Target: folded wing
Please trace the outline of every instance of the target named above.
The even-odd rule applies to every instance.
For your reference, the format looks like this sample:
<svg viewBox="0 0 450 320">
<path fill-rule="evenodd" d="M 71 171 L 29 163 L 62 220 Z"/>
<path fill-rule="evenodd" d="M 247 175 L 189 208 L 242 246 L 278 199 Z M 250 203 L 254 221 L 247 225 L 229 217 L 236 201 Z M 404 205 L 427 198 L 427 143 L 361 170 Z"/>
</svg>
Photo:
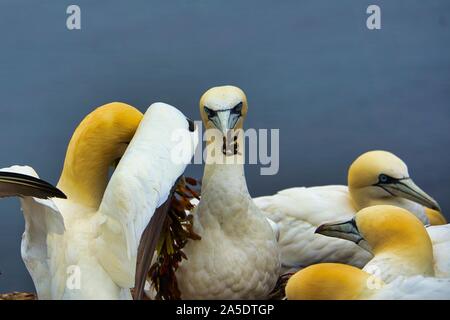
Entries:
<svg viewBox="0 0 450 320">
<path fill-rule="evenodd" d="M 145 279 L 145 274 L 135 274 L 136 264 L 141 265 L 143 259 L 151 259 L 164 219 L 165 205 L 177 180 L 183 173 L 194 153 L 197 141 L 197 133 L 194 129 L 194 124 L 175 108 L 163 103 L 155 103 L 147 110 L 137 131 L 113 174 L 106 190 L 98 213 L 100 222 L 98 237 L 95 244 L 95 250 L 100 262 L 104 268 L 119 286 L 132 288 L 135 284 L 135 278 Z M 140 245 L 141 257 L 138 262 L 138 249 Z M 151 220 L 152 222 L 145 234 L 143 234 Z M 145 261 L 143 265 L 149 265 L 151 261 Z M 143 235 L 143 243 L 139 244 Z"/>
</svg>

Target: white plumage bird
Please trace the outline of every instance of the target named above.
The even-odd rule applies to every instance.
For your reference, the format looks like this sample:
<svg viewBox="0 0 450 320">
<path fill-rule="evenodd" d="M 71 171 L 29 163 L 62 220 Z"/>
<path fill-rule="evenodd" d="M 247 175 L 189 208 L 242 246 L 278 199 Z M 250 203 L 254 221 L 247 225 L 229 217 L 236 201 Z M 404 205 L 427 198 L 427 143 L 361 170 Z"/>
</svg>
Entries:
<svg viewBox="0 0 450 320">
<path fill-rule="evenodd" d="M 336 185 L 306 188 L 294 188 L 283 190 L 272 196 L 259 197 L 254 199 L 257 206 L 272 220 L 280 227 L 280 238 L 279 243 L 282 256 L 282 273 L 294 271 L 315 263 L 326 262 L 341 262 L 362 268 L 372 257 L 369 253 L 352 243 L 315 234 L 316 227 L 326 222 L 349 219 L 357 212 L 363 208 L 379 204 L 389 204 L 405 208 L 417 216 L 424 224 L 428 224 L 425 206 L 441 211 L 436 201 L 419 188 L 410 178 L 406 164 L 400 159 L 391 153 L 383 151 L 372 151 L 364 154 L 354 161 L 349 170 L 348 179 L 348 187 Z"/>
<path fill-rule="evenodd" d="M 172 187 L 183 172 L 195 149 L 196 137 L 192 124 L 177 109 L 162 103 L 153 104 L 143 116 L 136 108 L 120 103 L 113 103 L 99 108 L 86 117 L 76 130 L 69 144 L 63 171 L 58 186 L 67 194 L 68 199 L 56 199 L 42 200 L 29 197 L 21 199 L 26 226 L 22 242 L 22 257 L 33 279 L 39 299 L 131 299 L 130 288 L 134 288 L 136 264 L 140 239 L 147 225 L 169 197 Z M 38 176 L 32 168 L 15 166 L 8 170 Z M 121 158 L 109 182 L 108 177 L 109 168 Z M 183 152 L 182 160 L 177 154 L 174 150 Z"/>
<path fill-rule="evenodd" d="M 182 299 L 267 299 L 274 288 L 277 281 L 280 264 L 276 235 L 269 222 L 253 202 L 249 194 L 244 173 L 243 122 L 247 112 L 247 102 L 245 94 L 238 88 L 231 86 L 210 88 L 200 99 L 200 110 L 203 122 L 211 135 L 206 150 L 207 156 L 202 185 L 200 202 L 193 212 L 195 233 L 201 236 L 201 240 L 188 242 L 184 250 L 188 259 L 182 262 L 176 274 Z"/>
</svg>

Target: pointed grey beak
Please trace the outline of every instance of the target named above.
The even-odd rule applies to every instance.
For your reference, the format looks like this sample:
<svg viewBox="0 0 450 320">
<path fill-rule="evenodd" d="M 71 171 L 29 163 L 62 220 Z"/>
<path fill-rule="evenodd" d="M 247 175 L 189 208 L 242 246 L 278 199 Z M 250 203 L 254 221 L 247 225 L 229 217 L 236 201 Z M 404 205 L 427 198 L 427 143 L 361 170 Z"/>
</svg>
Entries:
<svg viewBox="0 0 450 320">
<path fill-rule="evenodd" d="M 315 233 L 330 237 L 338 238 L 346 240 L 351 241 L 358 245 L 364 249 L 370 252 L 371 251 L 370 247 L 363 237 L 360 233 L 358 229 L 354 218 L 347 221 L 342 222 L 326 223 L 319 226 L 315 231 Z"/>
<path fill-rule="evenodd" d="M 384 184 L 380 183 L 379 186 L 386 190 L 388 192 L 395 196 L 407 199 L 420 204 L 431 209 L 441 212 L 441 209 L 438 203 L 430 196 L 417 186 L 411 178 L 405 178 L 392 183 Z"/>
<path fill-rule="evenodd" d="M 217 113 L 217 115 L 214 119 L 214 123 L 218 129 L 222 132 L 222 133 L 226 138 L 228 130 L 232 128 L 229 125 L 230 115 L 230 111 L 228 110 L 224 111 L 222 111 Z"/>
<path fill-rule="evenodd" d="M 209 119 L 213 122 L 217 129 L 221 131 L 224 137 L 226 137 L 229 130 L 234 129 L 234 128 L 236 124 L 239 119 L 240 115 L 235 113 L 231 112 L 231 108 L 230 110 L 226 110 L 218 111 L 216 115 L 214 116 Z"/>
</svg>

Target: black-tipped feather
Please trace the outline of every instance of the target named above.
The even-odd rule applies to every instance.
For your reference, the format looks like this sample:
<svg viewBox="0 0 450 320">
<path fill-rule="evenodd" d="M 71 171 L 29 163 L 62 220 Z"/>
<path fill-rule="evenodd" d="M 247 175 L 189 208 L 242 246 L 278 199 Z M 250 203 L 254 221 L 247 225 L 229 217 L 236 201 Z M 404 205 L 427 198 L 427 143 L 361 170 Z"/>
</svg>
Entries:
<svg viewBox="0 0 450 320">
<path fill-rule="evenodd" d="M 67 199 L 66 195 L 60 190 L 55 187 L 49 183 L 43 180 L 27 175 L 11 172 L 6 172 L 0 171 L 0 197 L 21 196 L 30 196 L 45 199 L 53 197 Z"/>
</svg>

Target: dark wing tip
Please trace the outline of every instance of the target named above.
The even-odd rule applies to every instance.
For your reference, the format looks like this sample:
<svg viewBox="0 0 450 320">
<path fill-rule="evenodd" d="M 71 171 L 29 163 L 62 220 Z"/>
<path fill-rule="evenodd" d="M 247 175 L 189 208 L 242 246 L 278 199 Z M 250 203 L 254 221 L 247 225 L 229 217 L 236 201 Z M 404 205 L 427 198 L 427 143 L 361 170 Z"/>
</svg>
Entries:
<svg viewBox="0 0 450 320">
<path fill-rule="evenodd" d="M 190 132 L 194 132 L 195 130 L 195 123 L 190 119 L 186 117 L 186 119 L 188 123 L 188 127 Z"/>
<path fill-rule="evenodd" d="M 50 197 L 54 197 L 63 199 L 67 199 L 67 196 L 59 189 L 55 187 L 53 187 L 51 191 L 52 191 L 52 196 Z"/>
<path fill-rule="evenodd" d="M 41 198 L 50 198 L 54 197 L 58 198 L 67 199 L 67 196 L 60 190 L 51 184 L 41 179 L 28 175 L 12 172 L 0 171 L 0 179 L 7 183 L 21 185 L 28 188 L 28 190 L 35 190 L 35 192 L 29 191 L 22 196 L 31 196 Z"/>
</svg>

